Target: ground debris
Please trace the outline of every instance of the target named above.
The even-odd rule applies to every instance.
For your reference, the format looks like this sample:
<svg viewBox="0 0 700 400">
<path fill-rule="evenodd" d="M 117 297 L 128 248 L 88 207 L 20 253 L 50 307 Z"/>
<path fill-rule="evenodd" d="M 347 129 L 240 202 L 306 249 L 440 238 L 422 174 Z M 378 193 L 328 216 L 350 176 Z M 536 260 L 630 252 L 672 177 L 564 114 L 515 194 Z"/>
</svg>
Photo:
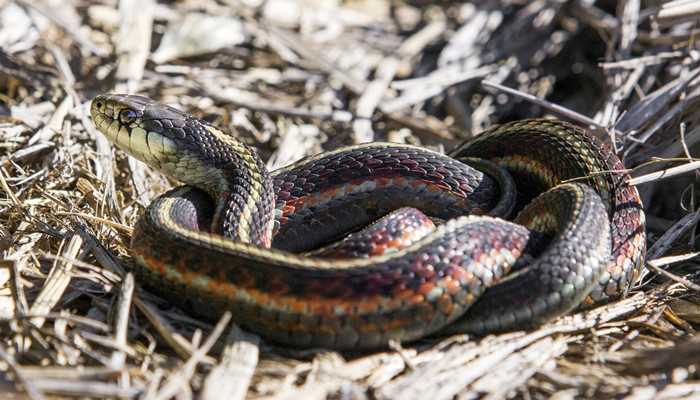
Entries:
<svg viewBox="0 0 700 400">
<path fill-rule="evenodd" d="M 546 1 L 482 0 L 473 2 L 388 0 L 204 0 L 199 2 L 7 0 L 0 3 L 0 369 L 0 390 L 35 399 L 75 397 L 102 398 L 417 398 L 696 398 L 700 392 L 695 326 L 700 323 L 697 224 L 700 129 L 700 8 L 696 1 Z M 237 327 L 227 313 L 216 326 L 190 317 L 140 288 L 128 271 L 131 228 L 147 203 L 174 183 L 116 150 L 92 127 L 87 110 L 88 101 L 99 92 L 137 92 L 189 111 L 257 147 L 270 168 L 279 168 L 305 156 L 349 144 L 388 139 L 444 151 L 493 124 L 528 117 L 559 117 L 585 126 L 620 153 L 644 199 L 650 243 L 649 267 L 626 299 L 564 317 L 537 330 L 474 338 L 458 335 L 397 344 L 382 352 L 355 354 L 281 348 Z"/>
</svg>

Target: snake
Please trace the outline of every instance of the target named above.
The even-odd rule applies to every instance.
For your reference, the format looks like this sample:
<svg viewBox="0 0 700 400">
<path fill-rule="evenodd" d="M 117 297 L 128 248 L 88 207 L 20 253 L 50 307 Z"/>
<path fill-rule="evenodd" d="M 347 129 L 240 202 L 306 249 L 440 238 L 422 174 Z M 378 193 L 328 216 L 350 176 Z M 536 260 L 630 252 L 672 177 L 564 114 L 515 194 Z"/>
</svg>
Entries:
<svg viewBox="0 0 700 400">
<path fill-rule="evenodd" d="M 293 347 L 361 350 L 385 347 L 392 341 L 406 343 L 449 331 L 476 335 L 535 328 L 577 308 L 595 305 L 626 295 L 639 274 L 646 250 L 644 211 L 636 188 L 627 184 L 628 174 L 609 144 L 601 142 L 585 129 L 556 119 L 527 119 L 494 126 L 463 142 L 447 154 L 407 144 L 374 142 L 343 147 L 304 158 L 284 168 L 269 171 L 259 154 L 233 131 L 226 131 L 180 110 L 139 95 L 101 94 L 92 99 L 90 113 L 95 127 L 120 150 L 184 184 L 156 197 L 145 209 L 135 225 L 130 242 L 134 273 L 141 284 L 188 313 L 213 321 L 229 310 L 238 324 L 272 342 Z M 434 224 L 425 229 L 421 219 Z M 379 236 L 379 245 L 370 244 Z"/>
</svg>

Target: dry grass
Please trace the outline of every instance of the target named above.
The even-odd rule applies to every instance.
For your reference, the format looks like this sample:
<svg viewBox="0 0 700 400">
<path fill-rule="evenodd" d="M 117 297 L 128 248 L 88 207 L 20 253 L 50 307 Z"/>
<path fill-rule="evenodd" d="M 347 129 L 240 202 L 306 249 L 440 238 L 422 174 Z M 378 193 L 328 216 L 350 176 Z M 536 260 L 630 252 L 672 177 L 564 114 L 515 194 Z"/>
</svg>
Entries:
<svg viewBox="0 0 700 400">
<path fill-rule="evenodd" d="M 469 4 L 371 0 L 338 1 L 244 0 L 156 3 L 151 0 L 100 1 L 0 0 L 0 368 L 5 398 L 58 396 L 172 398 L 417 398 L 422 399 L 610 397 L 659 398 L 697 397 L 700 392 L 694 324 L 700 323 L 695 231 L 700 214 L 696 208 L 696 154 L 700 137 L 700 45 L 700 8 L 695 1 L 547 1 L 485 0 Z M 614 142 L 641 191 L 647 213 L 650 247 L 645 275 L 627 298 L 592 311 L 564 318 L 538 330 L 474 339 L 461 336 L 431 339 L 373 354 L 345 354 L 277 348 L 238 328 L 226 316 L 215 326 L 185 315 L 139 288 L 129 271 L 128 241 L 135 219 L 152 198 L 171 185 L 165 178 L 114 149 L 92 128 L 84 106 L 95 93 L 134 91 L 177 105 L 226 128 L 258 148 L 273 169 L 310 154 L 345 144 L 377 140 L 408 142 L 442 150 L 494 123 L 531 116 L 553 115 L 587 125 L 603 139 Z"/>
</svg>

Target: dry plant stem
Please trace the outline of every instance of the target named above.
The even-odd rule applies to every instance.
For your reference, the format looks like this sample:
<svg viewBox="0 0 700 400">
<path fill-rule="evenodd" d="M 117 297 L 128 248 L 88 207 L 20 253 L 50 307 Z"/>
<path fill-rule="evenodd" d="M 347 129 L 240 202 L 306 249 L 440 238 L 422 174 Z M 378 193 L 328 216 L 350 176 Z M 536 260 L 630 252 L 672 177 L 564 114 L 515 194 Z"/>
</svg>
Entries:
<svg viewBox="0 0 700 400">
<path fill-rule="evenodd" d="M 394 88 L 406 88 L 405 93 L 398 97 L 392 99 L 388 99 L 382 102 L 381 107 L 382 112 L 389 114 L 399 112 L 405 109 L 425 101 L 441 94 L 447 89 L 452 86 L 472 80 L 482 78 L 493 72 L 493 68 L 489 67 L 485 67 L 460 73 L 455 75 L 454 71 L 446 69 L 437 73 L 432 74 L 431 76 L 410 82 L 396 82 L 391 86 Z"/>
<path fill-rule="evenodd" d="M 353 142 L 356 144 L 365 143 L 374 141 L 374 134 L 372 130 L 371 118 L 379 104 L 383 96 L 394 77 L 398 66 L 398 60 L 392 57 L 388 57 L 381 61 L 374 80 L 367 85 L 364 92 L 358 100 L 356 112 L 357 118 L 353 125 Z"/>
<path fill-rule="evenodd" d="M 700 86 L 698 9 L 697 0 L 657 2 L 629 0 L 602 5 L 592 0 L 520 2 L 497 0 L 477 2 L 315 2 L 293 0 L 169 2 L 20 0 L 0 2 L 0 286 L 0 390 L 18 398 L 154 398 L 171 394 L 175 398 L 425 398 L 697 398 L 700 386 L 694 367 L 698 343 L 688 338 L 695 334 L 698 256 L 693 233 L 698 222 L 696 169 L 700 140 Z M 173 183 L 125 156 L 96 132 L 85 108 L 96 92 L 135 91 L 205 118 L 255 148 L 274 169 L 307 155 L 366 140 L 396 140 L 436 149 L 451 149 L 461 137 L 513 119 L 555 114 L 594 129 L 603 140 L 612 139 L 643 196 L 650 239 L 648 268 L 631 298 L 530 331 L 471 339 L 463 335 L 433 338 L 363 355 L 273 347 L 234 327 L 204 356 L 198 351 L 213 327 L 166 305 L 129 279 L 129 235 L 144 206 Z M 161 62 L 156 53 L 171 32 L 179 32 L 175 50 L 193 54 Z M 204 36 L 194 37 L 183 22 L 194 19 L 207 22 Z M 237 24 L 241 38 L 221 37 Z M 227 43 L 214 51 L 212 43 Z"/>
<path fill-rule="evenodd" d="M 638 185 L 649 182 L 661 180 L 673 177 L 678 175 L 687 173 L 696 170 L 700 167 L 700 161 L 693 161 L 682 165 L 647 174 L 642 176 L 633 178 L 628 180 L 627 183 L 630 185 Z"/>
<path fill-rule="evenodd" d="M 679 97 L 700 74 L 700 68 L 696 68 L 679 77 L 653 92 L 649 94 L 626 113 L 616 126 L 616 129 L 623 132 L 635 131 L 667 108 L 670 103 Z M 646 142 L 655 130 L 648 130 L 643 134 L 636 137 L 635 143 L 631 144 L 626 151 L 627 155 L 642 143 Z"/>
<path fill-rule="evenodd" d="M 185 358 L 191 357 L 194 352 L 194 350 L 188 341 L 173 328 L 167 320 L 159 313 L 155 307 L 147 303 L 136 297 L 134 301 L 136 305 L 158 332 L 180 357 Z M 214 359 L 206 359 L 207 362 L 214 363 Z"/>
<path fill-rule="evenodd" d="M 79 42 L 82 47 L 87 49 L 96 55 L 101 56 L 105 56 L 106 54 L 104 50 L 96 45 L 81 33 L 76 26 L 62 18 L 60 13 L 58 13 L 51 9 L 51 5 L 42 0 L 38 1 L 17 0 L 17 2 L 25 7 L 31 7 L 49 19 L 58 26 L 63 29 L 78 42 Z"/>
<path fill-rule="evenodd" d="M 72 97 L 66 96 L 55 111 L 51 118 L 46 125 L 30 138 L 28 142 L 29 145 L 36 144 L 42 142 L 50 141 L 56 133 L 60 131 L 67 116 L 70 109 L 74 106 Z"/>
<path fill-rule="evenodd" d="M 700 18 L 700 6 L 697 2 L 686 0 L 677 0 L 673 1 L 670 1 L 662 5 L 656 16 L 657 22 L 662 26 L 670 26 L 689 21 L 696 21 L 699 16 Z"/>
<path fill-rule="evenodd" d="M 126 235 L 131 235 L 133 231 L 133 228 L 114 221 L 108 220 L 104 218 L 98 217 L 90 214 L 78 212 L 73 212 L 57 211 L 55 214 L 58 216 L 73 216 L 101 224 L 107 225 L 121 232 Z"/>
<path fill-rule="evenodd" d="M 36 157 L 50 150 L 55 148 L 55 144 L 48 142 L 43 142 L 23 148 L 15 152 L 9 156 L 4 158 L 0 159 L 0 167 L 4 168 L 8 167 L 12 163 L 21 163 L 26 160 Z"/>
<path fill-rule="evenodd" d="M 661 52 L 657 54 L 618 61 L 598 63 L 598 65 L 605 70 L 610 69 L 636 69 L 641 65 L 646 66 L 659 64 L 669 60 L 683 57 L 684 53 L 680 51 L 674 51 L 670 52 Z"/>
<path fill-rule="evenodd" d="M 39 388 L 36 387 L 34 383 L 30 380 L 26 378 L 22 370 L 16 363 L 13 357 L 9 354 L 7 352 L 4 347 L 0 346 L 0 359 L 7 364 L 12 372 L 15 376 L 18 381 L 22 384 L 24 390 L 29 398 L 33 400 L 41 400 L 45 399 L 45 397 Z"/>
<path fill-rule="evenodd" d="M 15 307 L 14 316 L 20 318 L 29 314 L 29 307 L 22 281 L 20 278 L 24 263 L 27 261 L 23 256 L 21 259 L 12 263 L 11 274 L 10 288 L 12 292 Z"/>
<path fill-rule="evenodd" d="M 82 327 L 87 328 L 105 333 L 109 333 L 110 329 L 109 325 L 100 322 L 90 318 L 67 314 L 67 315 L 52 313 L 38 315 L 28 314 L 15 317 L 12 321 L 22 321 L 36 318 L 40 318 L 48 320 L 64 320 Z"/>
<path fill-rule="evenodd" d="M 179 370 L 174 372 L 166 381 L 161 389 L 154 397 L 154 399 L 168 399 L 177 394 L 180 390 L 182 385 L 190 380 L 194 372 L 195 367 L 204 360 L 207 354 L 219 338 L 228 324 L 231 318 L 231 314 L 227 311 L 220 319 L 207 339 L 200 348 L 196 349 L 188 360 Z"/>
<path fill-rule="evenodd" d="M 324 56 L 305 44 L 304 40 L 293 33 L 288 31 L 284 31 L 273 27 L 268 27 L 268 31 L 278 40 L 297 53 L 303 58 L 312 62 L 331 76 L 339 81 L 355 94 L 362 94 L 365 90 L 365 83 L 361 82 L 348 74 L 347 72 L 339 68 L 329 61 Z"/>
<path fill-rule="evenodd" d="M 273 115 L 279 115 L 326 121 L 326 120 L 342 122 L 352 119 L 352 114 L 348 112 L 337 111 L 331 112 L 322 112 L 314 111 L 274 104 L 270 104 L 261 101 L 253 103 L 243 101 L 236 97 L 227 95 L 227 91 L 222 91 L 218 88 L 213 86 L 210 81 L 200 82 L 201 87 L 208 92 L 213 99 L 240 107 Z"/>
<path fill-rule="evenodd" d="M 505 338 L 496 345 L 485 339 L 481 345 L 477 344 L 474 349 L 468 343 L 469 352 L 460 351 L 456 352 L 456 356 L 474 360 L 469 362 L 459 362 L 454 363 L 447 359 L 442 360 L 436 364 L 431 363 L 385 385 L 380 391 L 380 398 L 398 398 L 417 399 L 422 398 L 428 393 L 438 399 L 448 399 L 462 391 L 476 380 L 491 371 L 503 368 L 500 364 L 515 352 L 552 335 L 578 332 L 589 329 L 635 311 L 645 304 L 645 295 L 639 294 L 629 298 L 589 312 L 577 314 L 570 317 L 565 317 L 556 322 L 545 326 L 536 331 L 509 339 Z M 435 386 L 441 388 L 437 393 L 429 389 Z"/>
<path fill-rule="evenodd" d="M 46 314 L 58 303 L 71 280 L 73 263 L 69 261 L 56 261 L 39 295 L 32 305 L 29 311 L 32 314 Z M 82 236 L 73 233 L 62 255 L 64 259 L 69 260 L 78 258 L 78 253 L 82 251 L 84 253 Z M 36 318 L 31 322 L 37 327 L 41 327 L 45 320 L 42 318 Z"/>
<path fill-rule="evenodd" d="M 116 345 L 120 347 L 127 347 L 127 333 L 129 318 L 129 314 L 133 297 L 135 285 L 133 275 L 129 272 L 122 282 L 120 293 L 116 307 L 116 317 L 114 323 L 114 329 L 115 333 L 114 338 Z M 121 351 L 115 351 L 112 355 L 110 367 L 116 370 L 122 370 L 125 364 L 126 354 Z M 128 383 L 128 374 L 123 374 L 122 379 Z"/>
<path fill-rule="evenodd" d="M 116 274 L 120 277 L 126 276 L 126 271 L 115 261 L 113 256 L 106 250 L 104 245 L 91 233 L 86 230 L 85 225 L 80 224 L 76 224 L 75 227 L 76 232 L 82 237 L 84 241 L 88 243 L 88 247 L 92 249 L 92 253 L 102 267 Z"/>
<path fill-rule="evenodd" d="M 698 87 L 694 87 L 688 94 L 687 96 L 657 119 L 656 118 L 650 126 L 636 137 L 628 136 L 628 139 L 635 143 L 631 147 L 644 143 L 670 121 L 674 119 L 677 119 L 680 114 L 700 98 L 700 91 Z M 677 155 L 678 151 L 675 145 L 672 145 L 659 154 L 660 157 L 670 154 L 670 157 Z M 695 136 L 697 141 L 698 129 L 696 128 L 691 131 L 690 136 Z"/>
<path fill-rule="evenodd" d="M 210 371 L 205 380 L 202 396 L 208 399 L 234 400 L 245 399 L 252 378 L 258 362 L 259 352 L 259 338 L 255 335 L 243 331 L 233 324 L 231 330 L 226 339 L 226 344 L 222 356 L 221 362 Z"/>
<path fill-rule="evenodd" d="M 653 260 L 665 254 L 668 250 L 679 237 L 692 228 L 700 221 L 700 211 L 696 211 L 685 216 L 678 221 L 668 230 L 648 249 L 647 258 Z"/>
<path fill-rule="evenodd" d="M 647 268 L 649 268 L 658 274 L 662 275 L 672 280 L 682 284 L 688 288 L 700 292 L 700 285 L 694 283 L 680 276 L 674 274 L 663 269 L 656 265 L 653 260 L 647 263 Z M 698 255 L 695 253 L 694 257 Z"/>
<path fill-rule="evenodd" d="M 34 379 L 33 383 L 41 390 L 59 395 L 80 397 L 109 398 L 115 397 L 128 398 L 138 395 L 141 391 L 139 387 L 121 388 L 114 384 L 105 383 L 101 381 L 80 380 L 82 381 L 61 379 L 41 378 L 39 379 Z"/>
<path fill-rule="evenodd" d="M 400 46 L 397 50 L 397 54 L 408 63 L 410 59 L 420 54 L 422 50 L 426 48 L 431 42 L 442 36 L 447 28 L 446 20 L 441 19 L 437 19 L 427 24 L 420 30 L 402 42 Z"/>
<path fill-rule="evenodd" d="M 700 211 L 696 211 L 685 216 L 678 221 L 661 236 L 647 251 L 647 259 L 652 260 L 648 264 L 652 265 L 652 269 L 656 270 L 661 266 L 657 263 L 655 269 L 653 262 L 667 252 L 670 247 L 686 232 L 697 225 L 700 220 Z M 644 282 L 649 271 L 645 269 L 640 274 L 639 282 Z"/>
<path fill-rule="evenodd" d="M 537 372 L 566 352 L 568 339 L 564 338 L 555 339 L 551 338 L 545 338 L 518 352 L 516 352 L 503 361 L 503 369 L 498 369 L 492 374 L 485 375 L 474 383 L 472 387 L 472 391 L 490 393 L 483 399 L 502 399 L 526 382 Z"/>
<path fill-rule="evenodd" d="M 149 56 L 155 4 L 153 0 L 122 0 L 119 5 L 120 18 L 122 22 L 117 36 L 116 49 L 119 55 L 116 74 L 116 78 L 126 82 L 126 92 L 133 92 L 137 87 L 143 75 L 146 62 Z"/>
<path fill-rule="evenodd" d="M 576 112 L 526 93 L 501 85 L 497 83 L 484 80 L 481 85 L 486 88 L 495 89 L 524 99 L 531 102 L 539 105 L 555 113 L 567 118 L 588 126 L 593 126 L 603 131 L 606 127 L 601 126 L 595 121 L 587 117 Z"/>
<path fill-rule="evenodd" d="M 648 261 L 648 263 L 656 267 L 660 267 L 668 265 L 693 259 L 700 255 L 700 252 L 694 252 L 690 253 L 672 256 L 660 257 L 653 260 Z"/>
</svg>

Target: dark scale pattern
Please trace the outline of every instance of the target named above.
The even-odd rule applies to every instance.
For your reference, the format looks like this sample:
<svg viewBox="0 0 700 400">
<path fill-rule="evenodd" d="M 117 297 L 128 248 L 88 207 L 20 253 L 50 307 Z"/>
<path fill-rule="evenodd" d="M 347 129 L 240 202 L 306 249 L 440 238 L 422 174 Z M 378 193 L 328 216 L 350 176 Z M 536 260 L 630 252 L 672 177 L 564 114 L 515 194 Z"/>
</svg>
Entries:
<svg viewBox="0 0 700 400">
<path fill-rule="evenodd" d="M 343 239 L 328 246 L 310 252 L 304 255 L 327 258 L 354 258 L 376 256 L 403 249 L 424 237 L 435 229 L 435 224 L 422 212 L 414 208 L 404 207 L 389 214 L 360 231 L 348 235 Z"/>
<path fill-rule="evenodd" d="M 447 157 L 406 146 L 378 144 L 354 147 L 308 159 L 273 175 L 274 187 L 261 161 L 251 149 L 211 127 L 180 112 L 139 96 L 97 96 L 90 111 L 97 127 L 113 141 L 118 136 L 112 121 L 125 109 L 133 109 L 138 117 L 123 128 L 142 135 L 135 127 L 148 128 L 148 149 L 143 144 L 145 137 L 121 147 L 160 170 L 207 191 L 219 206 L 212 214 L 212 198 L 192 187 L 178 188 L 154 200 L 135 228 L 131 243 L 138 278 L 156 292 L 197 315 L 215 319 L 225 310 L 232 310 L 238 323 L 275 341 L 296 346 L 312 346 L 354 350 L 384 346 L 391 340 L 410 341 L 438 331 L 459 319 L 456 328 L 479 333 L 537 325 L 576 307 L 593 289 L 592 296 L 620 293 L 636 276 L 644 251 L 644 219 L 635 189 L 623 186 L 623 174 L 600 174 L 581 183 L 561 185 L 534 199 L 515 220 L 525 226 L 487 217 L 456 217 L 404 249 L 365 259 L 322 259 L 266 248 L 274 216 L 279 224 L 279 236 L 298 241 L 290 247 L 303 247 L 306 242 L 324 240 L 312 235 L 334 220 L 352 227 L 356 220 L 374 221 L 386 206 L 419 206 L 433 216 L 451 217 L 466 212 L 485 213 L 495 204 L 493 181 Z M 530 119 L 489 130 L 456 150 L 454 156 L 486 156 L 511 170 L 526 200 L 563 180 L 622 167 L 618 159 L 582 131 L 561 122 Z M 213 225 L 233 239 L 249 235 L 251 245 L 200 230 L 214 218 Z M 515 276 L 500 283 L 503 276 L 526 259 L 535 259 Z M 311 228 L 306 235 L 290 235 L 298 218 Z M 347 199 L 343 206 L 333 205 L 340 199 Z M 606 266 L 613 245 L 613 260 Z"/>
<path fill-rule="evenodd" d="M 572 179 L 589 184 L 600 196 L 608 210 L 612 239 L 612 254 L 605 273 L 601 276 L 599 284 L 593 289 L 590 300 L 594 302 L 624 294 L 635 281 L 640 271 L 646 249 L 643 206 L 636 188 L 625 184 L 629 176 L 624 170 L 624 166 L 608 145 L 601 144 L 586 131 L 565 122 L 553 120 L 525 120 L 498 126 L 482 133 L 472 140 L 468 141 L 451 152 L 452 157 L 470 156 L 493 160 L 500 163 L 514 175 L 519 192 L 531 197 L 552 187 L 563 181 Z M 616 171 L 620 172 L 600 173 L 606 171 Z"/>
<path fill-rule="evenodd" d="M 248 227 L 248 242 L 268 246 L 271 240 L 270 233 L 271 217 L 273 213 L 274 196 L 271 178 L 263 162 L 257 155 L 255 150 L 237 141 L 238 148 L 232 148 L 222 136 L 226 134 L 198 120 L 189 118 L 178 122 L 186 134 L 183 152 L 199 155 L 203 165 L 209 165 L 223 174 L 222 178 L 228 185 L 222 190 L 220 182 L 209 182 L 213 177 L 205 177 L 206 183 L 200 185 L 205 186 L 213 197 L 221 200 L 221 206 L 214 220 L 213 231 L 233 239 L 240 239 L 239 226 L 244 221 Z M 246 209 L 250 198 L 256 199 L 252 209 Z M 254 192 L 254 182 L 261 189 L 259 193 Z"/>
<path fill-rule="evenodd" d="M 581 184 L 565 184 L 557 187 L 539 196 L 520 213 L 515 222 L 536 231 L 544 233 L 554 237 L 544 250 L 529 249 L 539 254 L 535 261 L 515 278 L 489 288 L 458 322 L 449 329 L 480 334 L 489 332 L 509 330 L 519 327 L 534 327 L 571 310 L 578 305 L 589 295 L 604 273 L 610 252 L 610 226 L 606 221 L 605 205 L 589 186 Z"/>
<path fill-rule="evenodd" d="M 374 144 L 366 146 L 357 146 L 316 158 L 311 162 L 304 160 L 274 175 L 276 197 L 276 233 L 273 246 L 280 249 L 297 252 L 310 250 L 339 239 L 339 235 L 362 227 L 401 207 L 414 207 L 433 217 L 448 219 L 467 214 L 485 214 L 493 208 L 499 197 L 498 185 L 488 176 L 462 163 L 440 154 L 412 147 L 380 146 Z"/>
<path fill-rule="evenodd" d="M 170 233 L 163 237 L 164 216 L 159 211 L 166 198 L 176 202 L 167 218 L 187 229 L 193 229 L 189 215 L 198 213 L 202 205 L 208 202 L 202 192 L 176 189 L 157 199 L 137 226 L 132 247 L 136 256 L 149 261 L 151 267 L 138 271 L 139 277 L 148 281 L 158 293 L 173 299 L 174 293 L 180 293 L 177 303 L 201 315 L 215 318 L 221 312 L 211 304 L 224 304 L 244 317 L 239 320 L 242 325 L 283 342 L 302 346 L 317 345 L 346 348 L 344 333 L 356 338 L 346 346 L 365 348 L 384 344 L 391 339 L 412 340 L 435 331 L 461 314 L 487 287 L 507 273 L 527 245 L 529 233 L 526 229 L 508 222 L 493 219 L 464 217 L 450 221 L 422 240 L 423 245 L 412 250 L 401 252 L 381 263 L 358 268 L 315 268 L 312 262 L 305 268 L 294 268 L 267 257 L 239 251 L 228 251 Z M 181 288 L 168 282 L 165 272 L 153 273 L 155 266 L 170 266 L 184 274 L 191 273 L 236 287 L 236 293 L 229 298 L 210 290 L 197 290 L 191 283 L 195 275 L 183 279 Z M 200 246 L 208 249 L 207 262 L 201 261 Z M 310 342 L 298 342 L 293 336 L 301 332 Z M 299 323 L 310 315 L 317 316 L 313 324 Z M 294 299 L 286 306 L 276 302 L 283 297 Z M 170 245 L 166 248 L 156 245 L 156 240 L 167 240 Z M 470 240 L 474 237 L 489 237 L 483 241 Z M 298 310 L 289 307 L 299 304 L 306 305 Z M 375 329 L 379 329 L 377 337 L 369 333 Z M 196 271 L 188 266 L 197 264 Z"/>
</svg>

